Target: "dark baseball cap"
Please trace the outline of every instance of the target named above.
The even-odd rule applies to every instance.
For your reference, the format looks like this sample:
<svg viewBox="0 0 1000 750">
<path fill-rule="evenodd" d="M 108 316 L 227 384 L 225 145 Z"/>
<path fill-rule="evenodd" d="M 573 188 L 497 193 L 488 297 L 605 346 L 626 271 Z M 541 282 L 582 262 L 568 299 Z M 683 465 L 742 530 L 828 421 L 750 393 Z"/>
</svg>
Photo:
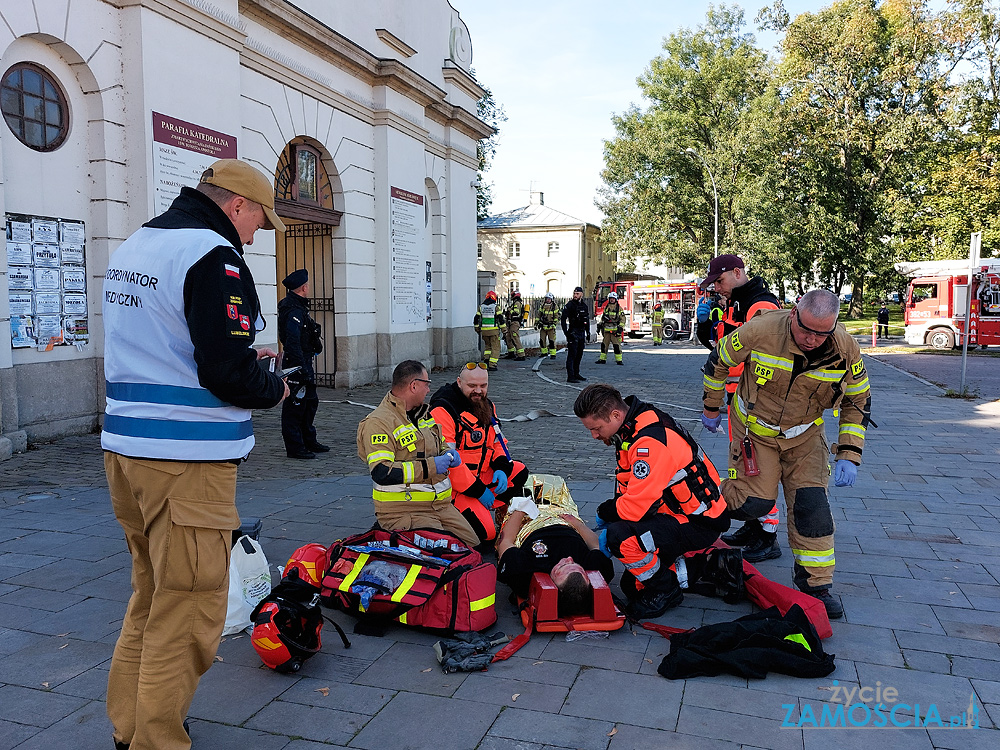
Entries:
<svg viewBox="0 0 1000 750">
<path fill-rule="evenodd" d="M 731 254 L 724 254 L 713 258 L 709 265 L 707 276 L 699 286 L 703 290 L 716 281 L 723 273 L 737 268 L 744 269 L 745 265 L 743 261 L 739 256 Z"/>
</svg>

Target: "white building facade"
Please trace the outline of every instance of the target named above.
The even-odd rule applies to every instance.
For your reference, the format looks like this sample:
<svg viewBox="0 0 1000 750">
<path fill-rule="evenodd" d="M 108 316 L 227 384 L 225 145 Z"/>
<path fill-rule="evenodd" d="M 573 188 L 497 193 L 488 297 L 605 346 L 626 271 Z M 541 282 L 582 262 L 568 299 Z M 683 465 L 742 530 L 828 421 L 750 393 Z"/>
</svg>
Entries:
<svg viewBox="0 0 1000 750">
<path fill-rule="evenodd" d="M 605 250 L 600 238 L 600 228 L 546 206 L 543 193 L 532 193 L 530 205 L 488 217 L 478 223 L 477 242 L 478 267 L 480 272 L 495 273 L 497 292 L 506 296 L 515 290 L 532 297 L 542 296 L 549 292 L 558 297 L 570 297 L 575 286 L 582 286 L 589 298 L 598 282 L 613 280 L 615 271 L 615 257 Z"/>
<path fill-rule="evenodd" d="M 0 454 L 33 441 L 96 429 L 104 406 L 102 282 L 111 252 L 218 157 L 244 158 L 275 179 L 278 212 L 290 229 L 285 235 L 260 231 L 245 255 L 257 282 L 267 325 L 256 341 L 274 346 L 281 277 L 298 267 L 310 269 L 316 316 L 323 326 L 327 351 L 316 365 L 321 385 L 351 386 L 388 378 L 396 363 L 412 358 L 436 367 L 463 361 L 477 348 L 474 334 L 477 141 L 492 132 L 474 113 L 483 91 L 471 76 L 471 40 L 466 26 L 447 0 L 368 0 L 352 3 L 317 0 L 0 0 L 0 68 L 4 124 L 0 124 L 0 204 L 8 237 L 0 256 L 0 319 L 11 324 L 11 337 L 0 336 Z"/>
</svg>

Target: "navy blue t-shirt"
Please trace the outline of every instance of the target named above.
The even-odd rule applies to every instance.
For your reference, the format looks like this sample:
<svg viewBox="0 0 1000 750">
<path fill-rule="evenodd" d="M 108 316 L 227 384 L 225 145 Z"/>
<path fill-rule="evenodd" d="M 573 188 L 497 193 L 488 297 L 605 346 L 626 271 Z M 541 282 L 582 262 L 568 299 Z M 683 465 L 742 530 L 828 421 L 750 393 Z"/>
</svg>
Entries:
<svg viewBox="0 0 1000 750">
<path fill-rule="evenodd" d="M 550 573 L 555 564 L 566 557 L 570 557 L 588 571 L 599 571 L 609 583 L 614 577 L 613 562 L 599 550 L 590 550 L 577 531 L 567 525 L 554 525 L 538 530 L 527 537 L 521 547 L 511 547 L 503 553 L 498 564 L 498 580 L 509 586 L 519 598 L 527 598 L 530 581 L 535 572 Z"/>
</svg>

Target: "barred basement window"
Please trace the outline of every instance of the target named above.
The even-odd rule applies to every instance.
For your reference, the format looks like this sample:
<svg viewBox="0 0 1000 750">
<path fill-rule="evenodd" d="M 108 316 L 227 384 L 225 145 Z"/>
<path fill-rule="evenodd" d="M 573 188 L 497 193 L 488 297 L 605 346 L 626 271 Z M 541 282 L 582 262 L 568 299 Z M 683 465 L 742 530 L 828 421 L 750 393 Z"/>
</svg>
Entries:
<svg viewBox="0 0 1000 750">
<path fill-rule="evenodd" d="M 31 63 L 17 63 L 4 74 L 0 88 L 0 109 L 10 130 L 22 143 L 36 151 L 46 152 L 55 150 L 63 143 L 68 133 L 69 116 L 67 100 L 57 82 L 47 71 Z"/>
</svg>

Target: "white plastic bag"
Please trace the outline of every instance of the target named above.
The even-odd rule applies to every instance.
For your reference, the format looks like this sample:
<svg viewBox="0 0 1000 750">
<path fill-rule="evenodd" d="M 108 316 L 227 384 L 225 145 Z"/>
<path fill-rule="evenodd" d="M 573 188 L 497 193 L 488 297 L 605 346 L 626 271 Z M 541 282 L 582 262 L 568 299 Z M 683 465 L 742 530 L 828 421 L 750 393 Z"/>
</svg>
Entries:
<svg viewBox="0 0 1000 750">
<path fill-rule="evenodd" d="M 223 635 L 231 635 L 251 627 L 250 614 L 260 601 L 267 597 L 271 590 L 271 577 L 268 564 L 261 545 L 248 536 L 243 536 L 237 542 L 231 553 L 227 616 Z"/>
</svg>

